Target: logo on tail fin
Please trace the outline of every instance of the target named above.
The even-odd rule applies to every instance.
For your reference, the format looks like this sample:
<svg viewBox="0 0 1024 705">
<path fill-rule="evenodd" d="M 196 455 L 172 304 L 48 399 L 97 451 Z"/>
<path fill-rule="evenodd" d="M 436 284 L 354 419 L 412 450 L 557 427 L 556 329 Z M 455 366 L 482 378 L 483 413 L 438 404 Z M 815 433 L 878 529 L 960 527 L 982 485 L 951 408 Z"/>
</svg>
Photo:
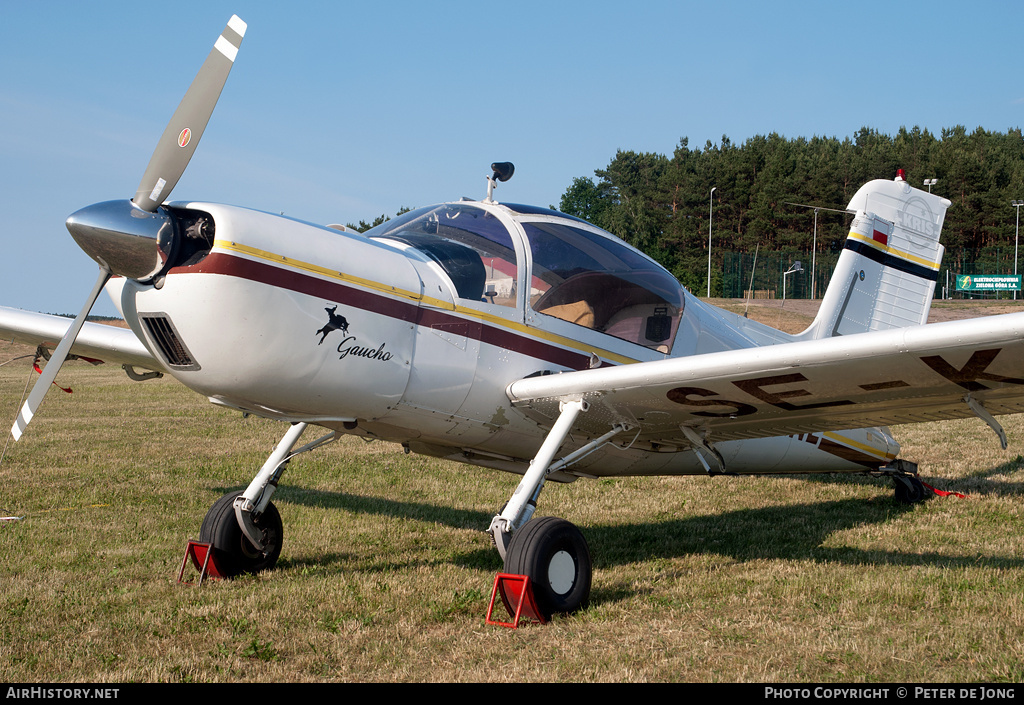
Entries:
<svg viewBox="0 0 1024 705">
<path fill-rule="evenodd" d="M 915 235 L 922 234 L 933 240 L 938 234 L 938 228 L 934 214 L 925 199 L 918 197 L 913 197 L 907 201 L 899 211 L 900 224 L 907 232 L 913 244 L 923 247 L 929 246 L 929 242 L 919 242 Z"/>
</svg>

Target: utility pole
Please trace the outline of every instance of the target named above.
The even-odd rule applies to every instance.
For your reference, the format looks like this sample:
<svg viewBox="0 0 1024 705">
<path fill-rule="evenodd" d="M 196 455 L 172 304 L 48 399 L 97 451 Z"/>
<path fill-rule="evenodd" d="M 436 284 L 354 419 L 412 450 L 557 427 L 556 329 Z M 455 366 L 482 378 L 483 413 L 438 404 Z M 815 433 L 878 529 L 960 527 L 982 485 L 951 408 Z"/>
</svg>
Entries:
<svg viewBox="0 0 1024 705">
<path fill-rule="evenodd" d="M 710 298 L 711 263 L 711 236 L 712 226 L 713 204 L 713 194 L 717 187 L 712 187 L 709 198 L 709 226 L 708 249 L 708 260 L 707 283 L 707 298 Z"/>
<path fill-rule="evenodd" d="M 1019 227 L 1019 215 L 1020 207 L 1024 204 L 1024 200 L 1012 200 L 1011 205 L 1016 208 L 1015 246 L 1014 255 L 1014 275 L 1018 275 L 1018 263 L 1017 265 L 1018 253 Z M 1014 300 L 1017 300 L 1017 291 L 1015 288 L 1014 293 Z"/>
</svg>

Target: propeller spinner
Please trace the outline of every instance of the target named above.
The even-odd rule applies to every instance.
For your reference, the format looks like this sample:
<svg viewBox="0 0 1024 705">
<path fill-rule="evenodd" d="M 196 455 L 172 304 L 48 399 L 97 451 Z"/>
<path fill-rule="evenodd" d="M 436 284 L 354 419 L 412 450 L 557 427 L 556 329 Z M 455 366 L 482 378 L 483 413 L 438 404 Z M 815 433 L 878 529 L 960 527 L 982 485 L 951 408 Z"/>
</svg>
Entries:
<svg viewBox="0 0 1024 705">
<path fill-rule="evenodd" d="M 177 237 L 174 217 L 160 206 L 168 197 L 189 163 L 215 107 L 232 66 L 246 29 L 246 23 L 236 16 L 232 16 L 183 98 L 158 143 L 132 200 L 106 202 L 87 207 L 71 215 L 66 222 L 68 230 L 82 249 L 99 264 L 99 276 L 84 306 L 58 345 L 29 395 L 11 429 L 14 439 L 19 440 L 56 377 L 88 315 L 110 277 L 116 275 L 146 281 L 160 274 L 166 266 Z"/>
</svg>

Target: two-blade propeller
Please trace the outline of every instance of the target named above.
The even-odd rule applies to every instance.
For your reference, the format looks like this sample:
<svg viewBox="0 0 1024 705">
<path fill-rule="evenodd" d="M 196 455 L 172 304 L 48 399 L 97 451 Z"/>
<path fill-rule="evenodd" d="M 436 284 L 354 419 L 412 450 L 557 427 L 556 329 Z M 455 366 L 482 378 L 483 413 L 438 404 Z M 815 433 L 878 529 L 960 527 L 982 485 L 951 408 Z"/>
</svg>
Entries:
<svg viewBox="0 0 1024 705">
<path fill-rule="evenodd" d="M 211 116 L 232 66 L 246 29 L 246 24 L 236 16 L 232 16 L 178 107 L 159 141 L 149 164 L 140 182 L 133 202 L 141 209 L 153 212 L 163 203 L 180 178 L 191 158 Z"/>
<path fill-rule="evenodd" d="M 19 440 L 56 377 L 88 315 L 108 280 L 115 275 L 142 280 L 152 279 L 164 269 L 174 228 L 169 215 L 158 211 L 184 172 L 208 123 L 232 66 L 247 26 L 238 16 L 232 16 L 178 107 L 158 143 L 132 201 L 110 202 L 87 207 L 69 217 L 66 224 L 69 231 L 85 252 L 99 263 L 99 276 L 84 306 L 61 340 L 21 409 L 11 429 L 13 437 Z"/>
</svg>

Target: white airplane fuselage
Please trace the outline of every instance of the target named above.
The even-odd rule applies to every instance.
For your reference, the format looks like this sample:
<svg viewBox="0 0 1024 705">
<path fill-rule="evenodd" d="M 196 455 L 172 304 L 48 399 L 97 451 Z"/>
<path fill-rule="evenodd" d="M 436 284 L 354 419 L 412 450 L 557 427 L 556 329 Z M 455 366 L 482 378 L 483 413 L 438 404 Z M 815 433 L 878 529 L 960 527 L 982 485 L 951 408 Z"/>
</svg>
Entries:
<svg viewBox="0 0 1024 705">
<path fill-rule="evenodd" d="M 763 345 L 727 314 L 679 289 L 680 310 L 668 345 L 640 344 L 533 309 L 543 284 L 535 271 L 528 231 L 567 224 L 634 257 L 646 257 L 599 229 L 561 214 L 532 208 L 523 213 L 497 203 L 467 202 L 450 205 L 456 217 L 479 217 L 508 233 L 517 264 L 514 272 L 486 260 L 489 296 L 465 298 L 440 263 L 399 239 L 381 239 L 236 207 L 204 203 L 175 203 L 175 208 L 206 214 L 216 224 L 211 246 L 148 283 L 116 278 L 107 288 L 133 331 L 179 382 L 219 404 L 269 418 L 320 425 L 335 430 L 403 444 L 414 451 L 522 474 L 543 440 L 548 429 L 511 404 L 505 388 L 523 377 Z M 855 472 L 887 464 L 900 450 L 885 428 L 721 442 L 715 445 L 729 473 Z M 689 445 L 657 446 L 627 431 L 551 479 L 587 476 L 708 473 L 707 465 Z M 569 437 L 564 449 L 567 453 L 588 439 Z M 500 290 L 505 305 L 494 303 Z"/>
</svg>

